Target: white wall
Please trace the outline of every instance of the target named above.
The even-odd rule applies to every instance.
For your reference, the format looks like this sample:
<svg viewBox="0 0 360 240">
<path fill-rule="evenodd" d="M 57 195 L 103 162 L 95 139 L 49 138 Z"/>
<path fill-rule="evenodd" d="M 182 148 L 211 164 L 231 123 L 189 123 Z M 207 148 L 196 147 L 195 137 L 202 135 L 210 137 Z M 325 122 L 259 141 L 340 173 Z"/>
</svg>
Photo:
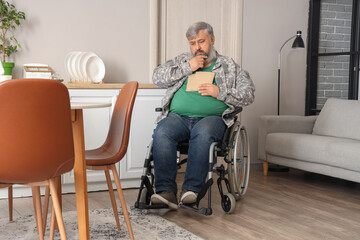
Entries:
<svg viewBox="0 0 360 240">
<path fill-rule="evenodd" d="M 280 48 L 285 41 L 293 35 L 295 35 L 297 30 L 301 30 L 303 34 L 303 39 L 305 43 L 305 49 L 291 49 L 292 41 L 285 46 L 282 51 L 281 80 L 281 109 L 280 114 L 300 115 L 304 115 L 305 107 L 306 63 L 306 53 L 309 0 L 244 0 L 243 27 L 243 55 L 242 64 L 245 69 L 248 70 L 254 82 L 256 89 L 255 96 L 255 102 L 250 106 L 245 108 L 242 118 L 244 124 L 247 128 L 251 139 L 252 159 L 256 161 L 257 157 L 257 140 L 259 117 L 262 115 L 273 115 L 277 114 L 277 71 L 278 53 Z"/>
<path fill-rule="evenodd" d="M 14 78 L 22 76 L 22 64 L 27 63 L 42 63 L 49 64 L 51 68 L 65 79 L 69 79 L 64 66 L 66 54 L 71 51 L 93 51 L 105 62 L 106 72 L 104 82 L 126 82 L 131 81 L 148 82 L 149 64 L 149 0 L 143 0 L 33 0 L 29 1 L 19 0 L 8 0 L 20 10 L 26 12 L 26 19 L 17 30 L 16 37 L 23 47 L 19 52 L 14 54 L 12 59 L 16 64 Z"/>
</svg>

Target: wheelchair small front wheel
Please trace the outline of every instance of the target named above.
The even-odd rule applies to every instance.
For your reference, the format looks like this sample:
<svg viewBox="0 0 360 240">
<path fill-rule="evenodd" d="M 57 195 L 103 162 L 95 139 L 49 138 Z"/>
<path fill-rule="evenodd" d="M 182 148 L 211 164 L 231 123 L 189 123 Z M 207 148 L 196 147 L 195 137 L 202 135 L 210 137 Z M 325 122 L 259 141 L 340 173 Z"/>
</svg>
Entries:
<svg viewBox="0 0 360 240">
<path fill-rule="evenodd" d="M 230 193 L 225 193 L 227 194 L 224 194 L 221 200 L 221 205 L 224 211 L 224 212 L 229 214 L 234 212 L 236 203 L 235 197 Z"/>
</svg>

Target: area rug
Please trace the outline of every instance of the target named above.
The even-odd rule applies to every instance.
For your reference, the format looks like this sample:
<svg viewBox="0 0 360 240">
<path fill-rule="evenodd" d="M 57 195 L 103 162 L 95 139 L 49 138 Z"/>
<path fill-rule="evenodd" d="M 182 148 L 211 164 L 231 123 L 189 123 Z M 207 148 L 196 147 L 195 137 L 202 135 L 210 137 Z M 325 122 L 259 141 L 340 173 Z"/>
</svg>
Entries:
<svg viewBox="0 0 360 240">
<path fill-rule="evenodd" d="M 202 239 L 186 230 L 154 213 L 145 210 L 133 209 L 129 209 L 130 221 L 131 221 L 135 239 L 144 240 L 184 240 L 200 240 Z M 121 229 L 119 232 L 116 226 L 115 219 L 113 215 L 112 209 L 102 209 L 89 211 L 90 239 L 103 240 L 130 239 L 124 219 L 121 211 L 119 211 Z M 32 240 L 39 239 L 37 232 L 35 219 L 33 215 L 29 215 L 27 216 L 14 218 L 14 221 L 10 222 L 9 223 L 8 218 L 0 218 L 0 240 Z M 79 239 L 77 223 L 77 215 L 75 211 L 64 212 L 63 215 L 66 231 L 68 239 Z M 49 239 L 49 218 L 45 235 L 45 239 Z M 60 239 L 58 231 L 56 231 L 55 239 Z"/>
</svg>

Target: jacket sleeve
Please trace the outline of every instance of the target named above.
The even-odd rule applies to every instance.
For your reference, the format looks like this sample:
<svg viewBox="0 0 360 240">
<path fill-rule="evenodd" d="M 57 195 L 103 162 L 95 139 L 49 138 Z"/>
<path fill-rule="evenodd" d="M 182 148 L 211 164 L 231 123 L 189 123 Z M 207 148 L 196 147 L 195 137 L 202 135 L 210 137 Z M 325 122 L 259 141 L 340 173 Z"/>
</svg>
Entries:
<svg viewBox="0 0 360 240">
<path fill-rule="evenodd" d="M 160 88 L 167 88 L 174 85 L 175 84 L 186 76 L 192 75 L 192 71 L 188 62 L 185 57 L 181 57 L 179 56 L 174 59 L 170 60 L 154 69 L 152 80 L 155 85 Z"/>
<path fill-rule="evenodd" d="M 254 96 L 255 88 L 253 82 L 250 77 L 249 73 L 246 71 L 241 69 L 239 65 L 236 64 L 234 71 L 234 79 L 233 83 L 230 88 L 227 82 L 222 88 L 221 86 L 219 94 L 218 99 L 225 102 L 227 104 L 236 107 L 246 106 L 251 104 L 254 101 L 255 95 Z M 229 81 L 228 78 L 225 82 Z M 230 77 L 232 77 L 230 73 Z"/>
</svg>

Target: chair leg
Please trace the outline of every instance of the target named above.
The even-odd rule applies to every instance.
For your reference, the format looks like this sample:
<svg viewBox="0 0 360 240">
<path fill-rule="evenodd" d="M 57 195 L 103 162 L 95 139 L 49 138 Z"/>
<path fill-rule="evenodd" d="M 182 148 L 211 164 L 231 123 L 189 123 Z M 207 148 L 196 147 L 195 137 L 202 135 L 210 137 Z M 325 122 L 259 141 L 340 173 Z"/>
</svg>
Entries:
<svg viewBox="0 0 360 240">
<path fill-rule="evenodd" d="M 47 220 L 48 211 L 49 203 L 50 194 L 50 190 L 49 186 L 46 186 L 45 191 L 44 203 L 43 210 L 43 217 L 42 215 L 43 221 L 43 225 L 44 235 L 45 233 L 46 226 Z"/>
<path fill-rule="evenodd" d="M 8 197 L 9 213 L 9 220 L 12 221 L 13 221 L 13 191 L 12 186 L 9 186 L 8 189 Z"/>
<path fill-rule="evenodd" d="M 53 207 L 55 211 L 55 214 L 58 225 L 61 238 L 62 239 L 66 240 L 67 238 L 64 224 L 62 216 L 61 206 L 60 205 L 59 198 L 58 198 L 54 179 L 50 179 L 49 182 L 51 195 L 52 197 Z"/>
<path fill-rule="evenodd" d="M 112 171 L 114 178 L 115 183 L 117 188 L 117 190 L 121 205 L 124 215 L 125 220 L 128 230 L 129 234 L 131 239 L 134 240 L 134 237 L 130 220 L 126 205 L 126 204 L 122 190 L 118 174 L 116 168 L 114 164 L 113 164 L 108 167 L 112 170 Z"/>
<path fill-rule="evenodd" d="M 117 226 L 118 230 L 120 230 L 120 225 L 118 213 L 117 208 L 115 197 L 111 180 L 111 179 L 108 168 L 107 170 L 106 168 L 105 173 L 105 174 L 109 191 L 110 198 L 111 200 L 112 206 L 114 213 L 115 219 Z"/>
<path fill-rule="evenodd" d="M 43 240 L 44 238 L 43 232 L 44 233 L 43 229 L 42 218 L 41 207 L 40 188 L 39 186 L 32 186 L 32 190 L 34 209 L 35 215 L 37 228 L 40 240 Z"/>
<path fill-rule="evenodd" d="M 268 162 L 267 161 L 263 161 L 263 172 L 264 176 L 267 176 L 268 174 Z"/>
<path fill-rule="evenodd" d="M 52 205 L 51 211 L 50 226 L 50 240 L 54 240 L 55 228 L 55 211 L 53 206 Z"/>
</svg>

